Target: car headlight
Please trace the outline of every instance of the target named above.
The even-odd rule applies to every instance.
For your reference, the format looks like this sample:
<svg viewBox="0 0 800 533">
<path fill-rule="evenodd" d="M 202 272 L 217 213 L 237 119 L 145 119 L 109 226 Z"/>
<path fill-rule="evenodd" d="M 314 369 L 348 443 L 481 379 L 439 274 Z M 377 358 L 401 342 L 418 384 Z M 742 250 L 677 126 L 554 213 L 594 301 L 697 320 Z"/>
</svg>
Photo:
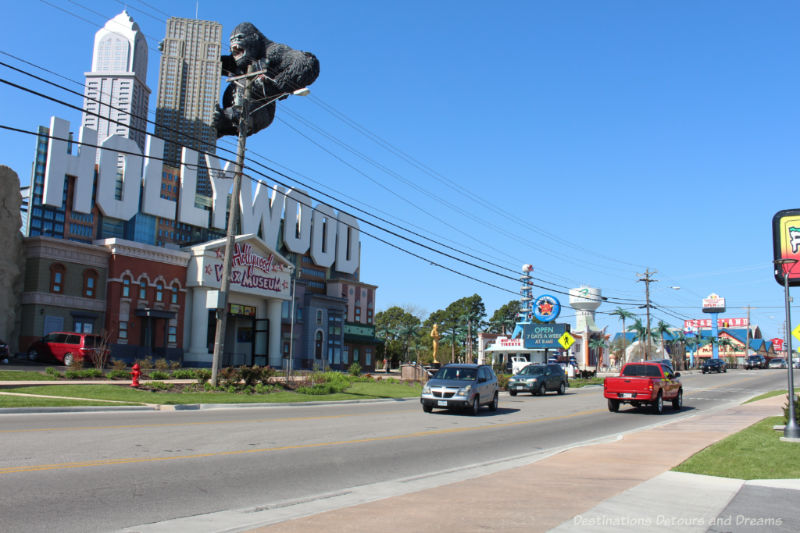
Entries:
<svg viewBox="0 0 800 533">
<path fill-rule="evenodd" d="M 467 385 L 457 391 L 456 396 L 464 397 L 468 395 L 472 387 L 472 385 Z"/>
<path fill-rule="evenodd" d="M 423 387 L 422 390 L 422 394 L 430 394 L 431 390 L 430 386 L 427 382 Z"/>
<path fill-rule="evenodd" d="M 537 378 L 532 378 L 527 382 L 530 384 L 536 383 L 537 382 Z"/>
</svg>

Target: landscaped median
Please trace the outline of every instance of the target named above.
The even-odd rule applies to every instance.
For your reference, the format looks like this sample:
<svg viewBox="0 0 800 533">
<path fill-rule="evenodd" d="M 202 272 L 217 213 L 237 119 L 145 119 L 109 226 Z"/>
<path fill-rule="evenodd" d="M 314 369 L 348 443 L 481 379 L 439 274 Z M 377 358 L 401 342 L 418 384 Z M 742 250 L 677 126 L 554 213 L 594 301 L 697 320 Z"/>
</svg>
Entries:
<svg viewBox="0 0 800 533">
<path fill-rule="evenodd" d="M 718 442 L 699 452 L 673 469 L 680 472 L 746 480 L 759 479 L 800 479 L 800 443 L 780 441 L 784 432 L 773 429 L 777 425 L 785 425 L 788 417 L 788 408 L 784 405 L 784 416 L 766 418 L 737 433 Z M 746 403 L 780 395 L 784 396 L 788 405 L 787 390 L 766 393 L 750 400 Z"/>
<path fill-rule="evenodd" d="M 378 379 L 335 372 L 318 372 L 293 375 L 290 380 L 274 371 L 235 369 L 225 369 L 220 373 L 219 386 L 215 388 L 208 383 L 209 371 L 200 372 L 194 382 L 176 382 L 167 377 L 162 380 L 142 381 L 139 388 L 130 387 L 130 381 L 123 381 L 118 384 L 88 384 L 92 382 L 14 386 L 8 383 L 0 389 L 0 407 L 22 407 L 106 405 L 153 405 L 260 403 L 282 403 L 416 397 L 421 393 L 421 384 L 393 379 Z M 0 371 L 0 381 L 58 381 L 59 376 L 34 372 Z"/>
</svg>

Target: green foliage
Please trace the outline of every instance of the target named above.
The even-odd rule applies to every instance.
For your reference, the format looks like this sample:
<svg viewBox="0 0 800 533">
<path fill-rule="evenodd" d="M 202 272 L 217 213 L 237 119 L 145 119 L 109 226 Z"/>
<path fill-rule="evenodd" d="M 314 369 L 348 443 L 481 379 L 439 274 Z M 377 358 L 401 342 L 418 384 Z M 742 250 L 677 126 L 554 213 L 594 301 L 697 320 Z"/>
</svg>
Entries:
<svg viewBox="0 0 800 533">
<path fill-rule="evenodd" d="M 788 424 L 789 418 L 789 396 L 787 393 L 786 398 L 786 403 L 783 408 L 783 412 L 784 424 Z M 800 421 L 800 396 L 796 396 L 794 404 L 795 410 L 795 422 Z"/>
<path fill-rule="evenodd" d="M 171 361 L 169 364 L 169 369 L 174 371 L 181 368 L 181 363 L 178 361 Z"/>
<path fill-rule="evenodd" d="M 353 362 L 349 367 L 348 371 L 350 375 L 355 376 L 360 376 L 361 372 L 362 369 L 360 364 L 356 362 Z"/>
<path fill-rule="evenodd" d="M 498 388 L 505 390 L 507 387 L 508 382 L 511 376 L 509 374 L 501 373 L 497 375 Z"/>
<path fill-rule="evenodd" d="M 49 376 L 51 376 L 56 378 L 60 378 L 63 376 L 62 375 L 59 371 L 52 367 L 47 367 L 45 371 L 45 373 Z"/>
<path fill-rule="evenodd" d="M 150 370 L 154 368 L 154 363 L 152 357 L 148 357 L 144 359 L 136 360 L 136 363 L 138 363 L 141 371 Z"/>
<path fill-rule="evenodd" d="M 155 361 L 154 366 L 156 370 L 164 371 L 169 370 L 169 362 L 164 358 L 160 358 Z"/>
<path fill-rule="evenodd" d="M 123 371 L 127 370 L 127 365 L 124 361 L 116 359 L 112 359 L 111 362 L 111 369 L 117 371 L 121 370 Z"/>
<path fill-rule="evenodd" d="M 510 334 L 515 326 L 520 307 L 520 300 L 512 300 L 497 309 L 489 320 L 489 330 L 494 333 L 501 334 Z"/>
<path fill-rule="evenodd" d="M 229 387 L 231 386 L 236 387 L 241 381 L 242 377 L 238 369 L 231 367 L 226 367 L 221 369 L 218 373 L 218 385 L 225 387 Z"/>
<path fill-rule="evenodd" d="M 111 379 L 131 379 L 131 374 L 128 370 L 124 369 L 113 369 L 108 372 L 107 376 Z"/>
<path fill-rule="evenodd" d="M 308 387 L 305 386 L 297 388 L 297 392 L 301 394 L 312 395 L 322 395 L 333 394 L 338 391 L 332 385 L 325 383 L 321 383 Z"/>
<path fill-rule="evenodd" d="M 91 369 L 67 370 L 65 373 L 65 377 L 68 379 L 79 379 L 96 378 L 103 377 L 103 373 L 100 369 L 92 368 Z"/>
<path fill-rule="evenodd" d="M 150 379 L 159 380 L 165 380 L 170 378 L 170 374 L 168 372 L 161 370 L 154 370 L 149 374 Z"/>
<path fill-rule="evenodd" d="M 263 383 L 259 383 L 254 386 L 253 391 L 256 394 L 268 394 L 277 390 L 278 390 L 278 387 L 274 385 L 268 385 Z"/>
<path fill-rule="evenodd" d="M 211 378 L 211 373 L 209 370 L 209 376 L 203 381 L 204 387 L 204 391 L 206 392 L 210 392 L 214 390 L 216 388 L 207 380 Z"/>
<path fill-rule="evenodd" d="M 146 388 L 151 390 L 158 391 L 164 391 L 168 390 L 173 386 L 169 383 L 159 382 L 151 382 L 146 385 Z M 163 374 L 163 372 L 157 371 L 153 374 L 158 373 Z"/>
<path fill-rule="evenodd" d="M 199 384 L 203 384 L 208 382 L 210 380 L 212 373 L 210 369 L 201 368 L 196 370 L 195 371 L 196 378 Z"/>
<path fill-rule="evenodd" d="M 186 368 L 179 368 L 172 371 L 171 377 L 174 379 L 195 379 L 198 377 L 196 371 L 192 369 Z"/>
</svg>

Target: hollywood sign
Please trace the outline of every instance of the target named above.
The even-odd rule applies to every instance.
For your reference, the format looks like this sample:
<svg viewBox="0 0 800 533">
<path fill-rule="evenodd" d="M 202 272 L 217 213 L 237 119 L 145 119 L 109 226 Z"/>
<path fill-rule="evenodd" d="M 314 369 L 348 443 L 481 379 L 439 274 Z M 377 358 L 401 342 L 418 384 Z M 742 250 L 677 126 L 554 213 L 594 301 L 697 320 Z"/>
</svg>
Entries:
<svg viewBox="0 0 800 533">
<path fill-rule="evenodd" d="M 198 152 L 185 147 L 182 151 L 178 202 L 160 197 L 164 140 L 148 135 L 144 155 L 132 139 L 114 135 L 101 142 L 96 194 L 92 199 L 95 162 L 97 158 L 97 131 L 84 127 L 80 129 L 80 141 L 77 156 L 68 152 L 69 122 L 52 116 L 43 193 L 43 204 L 61 208 L 65 176 L 75 176 L 72 210 L 86 214 L 91 214 L 92 200 L 104 216 L 125 221 L 140 213 L 172 220 L 197 227 L 225 230 L 227 198 L 232 188 L 235 164 L 227 161 L 223 168 L 219 159 L 211 155 L 204 156 L 212 188 L 212 212 L 195 206 Z M 287 190 L 279 185 L 269 187 L 259 181 L 254 192 L 250 186 L 242 186 L 239 199 L 242 234 L 261 234 L 263 240 L 271 249 L 276 249 L 282 220 L 283 224 L 283 243 L 290 252 L 301 254 L 309 253 L 315 265 L 351 274 L 358 270 L 360 259 L 359 227 L 356 218 L 320 203 L 315 208 L 305 192 L 292 188 Z M 120 199 L 115 198 L 118 172 L 117 162 L 121 155 L 124 161 Z"/>
</svg>

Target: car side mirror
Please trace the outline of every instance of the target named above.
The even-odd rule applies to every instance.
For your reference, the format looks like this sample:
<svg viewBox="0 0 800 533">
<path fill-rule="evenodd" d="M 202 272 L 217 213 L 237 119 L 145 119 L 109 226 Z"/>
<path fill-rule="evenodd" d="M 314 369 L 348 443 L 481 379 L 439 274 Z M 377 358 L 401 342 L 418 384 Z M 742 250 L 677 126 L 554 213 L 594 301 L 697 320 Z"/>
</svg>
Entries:
<svg viewBox="0 0 800 533">
<path fill-rule="evenodd" d="M 488 380 L 484 377 L 479 377 L 478 379 L 478 383 L 483 383 L 487 381 Z"/>
<path fill-rule="evenodd" d="M 674 378 L 677 378 L 681 376 L 680 372 L 677 372 L 674 374 Z"/>
</svg>

